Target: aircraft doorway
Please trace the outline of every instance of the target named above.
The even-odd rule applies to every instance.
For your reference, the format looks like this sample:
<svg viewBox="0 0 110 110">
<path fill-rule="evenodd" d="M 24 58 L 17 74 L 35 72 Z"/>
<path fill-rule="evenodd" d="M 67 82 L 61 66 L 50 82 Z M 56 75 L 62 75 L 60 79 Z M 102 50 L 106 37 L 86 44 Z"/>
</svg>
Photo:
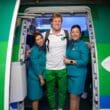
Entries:
<svg viewBox="0 0 110 110">
<path fill-rule="evenodd" d="M 91 16 L 89 16 L 88 11 L 84 11 L 80 12 L 76 10 L 74 11 L 71 12 L 73 13 L 67 12 L 59 12 L 62 14 L 63 18 L 63 23 L 62 25 L 63 29 L 68 30 L 70 33 L 70 29 L 73 24 L 78 24 L 81 26 L 82 34 L 82 38 L 85 42 L 89 43 L 87 42 L 91 43 L 90 48 L 90 59 L 88 65 L 88 71 L 87 78 L 85 86 L 85 94 L 82 95 L 81 98 L 80 106 L 80 110 L 84 110 L 84 109 L 88 110 L 92 110 L 92 109 L 96 110 L 98 107 L 98 87 L 96 86 L 97 80 L 94 80 L 94 78 L 97 78 L 96 71 L 96 64 L 94 63 L 94 59 L 96 59 L 95 52 L 95 45 L 94 30 L 92 25 L 93 25 L 91 21 Z M 37 15 L 36 12 L 34 16 L 29 13 L 28 12 L 22 16 L 22 22 L 21 35 L 19 47 L 19 62 L 23 63 L 25 60 L 25 54 L 22 53 L 26 50 L 26 46 L 28 46 L 30 48 L 32 48 L 33 44 L 33 34 L 34 30 L 38 30 L 42 33 L 50 29 L 50 17 L 52 13 L 51 11 L 51 13 L 39 14 L 40 11 L 38 10 L 39 11 Z M 48 110 L 48 105 L 47 100 L 45 97 L 41 100 L 40 105 L 40 110 Z M 27 101 L 27 99 L 25 99 L 25 103 L 24 108 L 27 110 L 27 109 L 31 109 L 31 105 L 30 102 Z M 67 103 L 65 106 L 66 109 L 64 110 L 69 110 L 68 106 L 69 102 L 67 98 Z M 34 12 L 33 13 L 34 15 Z M 19 16 L 20 18 L 20 15 Z"/>
</svg>

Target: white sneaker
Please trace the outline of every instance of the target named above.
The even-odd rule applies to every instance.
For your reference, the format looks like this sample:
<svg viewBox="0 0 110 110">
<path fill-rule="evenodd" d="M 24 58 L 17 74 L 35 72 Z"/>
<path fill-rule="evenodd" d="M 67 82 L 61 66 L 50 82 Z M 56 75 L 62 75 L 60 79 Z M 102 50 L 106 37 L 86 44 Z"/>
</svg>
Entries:
<svg viewBox="0 0 110 110">
<path fill-rule="evenodd" d="M 87 99 L 87 92 L 84 92 L 81 96 L 81 98 L 86 99 Z"/>
<path fill-rule="evenodd" d="M 64 110 L 62 108 L 58 108 L 58 110 Z"/>
</svg>

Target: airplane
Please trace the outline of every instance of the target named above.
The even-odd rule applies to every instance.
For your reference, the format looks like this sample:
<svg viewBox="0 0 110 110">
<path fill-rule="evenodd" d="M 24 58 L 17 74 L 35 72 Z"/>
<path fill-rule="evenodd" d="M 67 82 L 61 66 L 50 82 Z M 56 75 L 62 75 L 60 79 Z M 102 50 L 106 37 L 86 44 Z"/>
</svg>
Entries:
<svg viewBox="0 0 110 110">
<path fill-rule="evenodd" d="M 110 9 L 109 2 L 101 0 L 100 2 L 96 0 L 93 1 L 89 0 L 84 1 L 78 0 L 80 1 L 74 0 L 76 1 L 69 0 L 69 3 L 65 0 L 58 1 L 58 3 L 54 1 L 48 0 L 47 1 L 43 0 L 40 1 L 30 0 L 31 2 L 28 0 L 5 0 L 0 2 L 0 8 L 1 12 L 0 21 L 0 51 L 1 49 L 0 59 L 0 110 L 25 110 L 25 100 L 27 92 L 26 90 L 27 86 L 26 81 L 26 71 L 25 54 L 26 44 L 29 44 L 29 41 L 27 41 L 27 36 L 32 35 L 34 29 L 39 29 L 42 33 L 50 28 L 49 20 L 52 13 L 57 12 L 62 14 L 64 22 L 62 26 L 69 31 L 69 27 L 71 27 L 71 25 L 76 23 L 80 25 L 83 33 L 83 39 L 86 41 L 91 43 L 91 47 L 90 51 L 91 55 L 90 62 L 91 60 L 92 86 L 92 100 L 91 104 L 92 104 L 91 110 L 110 110 L 110 87 L 109 89 L 110 79 L 110 37 L 109 29 L 110 23 Z M 16 107 L 12 107 L 13 103 L 15 103 L 18 105 Z"/>
</svg>

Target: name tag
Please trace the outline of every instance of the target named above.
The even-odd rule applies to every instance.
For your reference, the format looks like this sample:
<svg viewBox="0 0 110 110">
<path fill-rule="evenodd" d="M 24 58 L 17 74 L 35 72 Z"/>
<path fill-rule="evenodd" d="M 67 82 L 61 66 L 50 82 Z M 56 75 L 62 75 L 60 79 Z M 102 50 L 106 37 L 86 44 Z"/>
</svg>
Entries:
<svg viewBox="0 0 110 110">
<path fill-rule="evenodd" d="M 66 39 L 66 37 L 64 36 L 62 37 L 61 38 L 62 41 Z"/>
</svg>

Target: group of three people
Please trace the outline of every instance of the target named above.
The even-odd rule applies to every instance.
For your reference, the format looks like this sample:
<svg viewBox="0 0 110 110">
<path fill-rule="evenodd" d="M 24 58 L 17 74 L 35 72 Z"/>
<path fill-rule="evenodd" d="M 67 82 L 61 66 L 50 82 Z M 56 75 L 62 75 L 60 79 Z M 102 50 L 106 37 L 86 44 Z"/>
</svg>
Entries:
<svg viewBox="0 0 110 110">
<path fill-rule="evenodd" d="M 46 32 L 41 35 L 40 33 L 36 33 L 34 39 L 35 40 L 35 44 L 32 49 L 30 55 L 30 60 L 28 74 L 28 97 L 32 102 L 32 106 L 33 110 L 38 110 L 39 100 L 42 98 L 43 94 L 42 87 L 45 83 L 46 85 L 47 96 L 49 104 L 51 110 L 63 110 L 64 108 L 67 93 L 67 89 L 70 95 L 70 110 L 79 110 L 79 106 L 80 96 L 83 93 L 85 80 L 86 79 L 87 69 L 86 64 L 87 66 L 89 56 L 89 52 L 88 47 L 86 43 L 80 39 L 81 37 L 81 29 L 79 25 L 73 25 L 71 28 L 70 36 L 69 40 L 68 37 L 65 31 L 66 30 L 63 30 L 61 25 L 63 21 L 62 16 L 58 13 L 54 13 L 51 18 L 51 28 L 49 32 L 48 33 L 48 38 Z M 58 93 L 58 103 L 56 103 L 56 98 L 55 91 L 59 92 Z M 57 106 L 58 108 L 55 107 Z"/>
</svg>

